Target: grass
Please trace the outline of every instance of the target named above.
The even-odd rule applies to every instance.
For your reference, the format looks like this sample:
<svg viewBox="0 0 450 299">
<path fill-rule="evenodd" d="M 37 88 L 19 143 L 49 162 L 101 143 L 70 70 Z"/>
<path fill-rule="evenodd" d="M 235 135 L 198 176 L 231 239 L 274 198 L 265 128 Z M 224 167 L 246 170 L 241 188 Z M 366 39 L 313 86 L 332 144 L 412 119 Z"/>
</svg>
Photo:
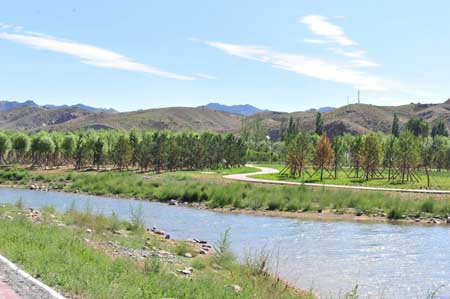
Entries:
<svg viewBox="0 0 450 299">
<path fill-rule="evenodd" d="M 327 177 L 325 172 L 323 181 L 320 181 L 319 173 L 317 173 L 311 177 L 307 175 L 300 177 L 293 177 L 288 174 L 267 174 L 255 175 L 251 177 L 256 178 L 274 180 L 288 181 L 310 183 L 317 183 L 341 185 L 363 186 L 372 187 L 401 188 L 399 189 L 428 189 L 426 175 L 424 171 L 417 171 L 417 174 L 420 179 L 420 182 L 406 182 L 402 183 L 399 179 L 388 181 L 387 179 L 388 173 L 386 170 L 383 174 L 385 178 L 381 178 L 371 179 L 367 181 L 360 178 L 348 177 L 344 171 L 339 170 L 337 179 Z M 431 171 L 430 175 L 431 189 L 450 190 L 450 172 L 444 171 Z M 273 168 L 281 171 L 286 165 L 277 163 L 279 164 L 257 164 L 260 166 Z M 360 176 L 364 175 L 363 174 L 362 170 L 360 170 Z"/>
<path fill-rule="evenodd" d="M 287 286 L 266 273 L 256 274 L 244 265 L 238 264 L 234 259 L 223 262 L 215 257 L 208 257 L 191 259 L 176 257 L 176 262 L 168 263 L 156 257 L 150 257 L 141 263 L 125 255 L 112 257 L 99 245 L 111 240 L 116 242 L 120 240 L 132 248 L 140 248 L 145 241 L 175 254 L 180 243 L 144 233 L 139 230 L 126 230 L 131 226 L 116 219 L 72 210 L 64 214 L 50 214 L 43 210 L 43 220 L 37 223 L 28 219 L 26 210 L 4 205 L 0 207 L 0 252 L 23 268 L 34 276 L 67 295 L 74 298 L 242 298 L 312 298 L 311 294 L 304 294 Z M 179 263 L 190 264 L 195 270 L 190 280 L 173 273 L 175 268 Z M 229 288 L 230 285 L 239 285 L 242 291 L 238 294 Z M 113 232 L 117 227 L 127 232 L 118 235 Z M 86 233 L 85 227 L 93 228 L 91 233 Z M 4 217 L 6 215 L 12 216 L 12 220 Z M 64 228 L 55 224 L 64 223 Z"/>
<path fill-rule="evenodd" d="M 298 212 L 328 212 L 338 214 L 374 215 L 397 219 L 423 217 L 446 217 L 450 215 L 450 199 L 445 196 L 410 194 L 404 194 L 389 192 L 382 192 L 311 188 L 303 186 L 283 186 L 254 184 L 224 180 L 222 174 L 194 172 L 175 172 L 159 174 L 141 174 L 133 172 L 92 172 L 78 173 L 65 171 L 57 173 L 43 174 L 29 171 L 24 177 L 30 178 L 28 184 L 39 176 L 41 181 L 69 192 L 82 192 L 96 195 L 113 196 L 151 200 L 158 200 L 164 202 L 175 199 L 181 202 L 192 203 L 203 203 L 212 208 L 234 208 L 252 210 L 264 210 Z M 133 217 L 135 224 L 139 224 L 139 217 Z M 135 216 L 139 216 L 139 211 L 135 211 Z M 23 180 L 15 183 L 21 183 L 26 185 Z"/>
</svg>

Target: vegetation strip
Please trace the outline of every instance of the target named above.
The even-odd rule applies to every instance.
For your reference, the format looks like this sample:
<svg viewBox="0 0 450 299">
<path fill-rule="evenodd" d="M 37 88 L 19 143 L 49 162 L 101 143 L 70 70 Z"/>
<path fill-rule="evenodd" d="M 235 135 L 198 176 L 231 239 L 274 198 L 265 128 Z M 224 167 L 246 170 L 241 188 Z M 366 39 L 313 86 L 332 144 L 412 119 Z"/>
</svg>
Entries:
<svg viewBox="0 0 450 299">
<path fill-rule="evenodd" d="M 250 182 L 257 183 L 267 184 L 290 185 L 301 185 L 311 187 L 315 187 L 336 188 L 341 189 L 362 190 L 373 191 L 396 192 L 414 193 L 435 194 L 450 194 L 450 190 L 440 190 L 418 189 L 405 189 L 395 188 L 373 187 L 363 186 L 341 185 L 329 184 L 311 183 L 303 182 L 285 181 L 277 180 L 275 177 L 273 180 L 267 179 L 262 179 L 253 176 L 264 174 L 276 174 L 280 172 L 275 169 L 250 165 L 246 166 L 260 169 L 260 172 L 240 174 L 226 175 L 223 178 L 238 181 Z"/>
<path fill-rule="evenodd" d="M 44 296 L 46 297 L 41 297 L 39 298 L 52 299 L 64 299 L 66 298 L 53 289 L 40 281 L 36 279 L 29 274 L 22 270 L 16 265 L 3 256 L 1 254 L 0 256 L 0 263 L 2 263 L 16 273 L 23 279 L 43 290 L 43 292 L 41 292 L 40 296 Z M 33 290 L 34 293 L 37 290 Z"/>
<path fill-rule="evenodd" d="M 74 204 L 63 214 L 58 213 L 50 206 L 39 210 L 25 209 L 19 200 L 15 206 L 7 205 L 0 205 L 0 251 L 35 276 L 64 293 L 67 298 L 87 299 L 114 298 L 134 299 L 139 298 L 253 298 L 312 299 L 314 295 L 291 287 L 278 278 L 268 274 L 269 255 L 265 253 L 246 257 L 242 265 L 238 263 L 230 251 L 229 234 L 225 232 L 213 246 L 200 240 L 175 241 L 168 238 L 168 234 L 154 228 L 145 230 L 139 210 L 130 211 L 132 222 L 121 221 L 115 216 L 94 215 L 88 208 L 83 212 L 77 211 Z M 209 254 L 213 247 L 215 254 Z"/>
</svg>

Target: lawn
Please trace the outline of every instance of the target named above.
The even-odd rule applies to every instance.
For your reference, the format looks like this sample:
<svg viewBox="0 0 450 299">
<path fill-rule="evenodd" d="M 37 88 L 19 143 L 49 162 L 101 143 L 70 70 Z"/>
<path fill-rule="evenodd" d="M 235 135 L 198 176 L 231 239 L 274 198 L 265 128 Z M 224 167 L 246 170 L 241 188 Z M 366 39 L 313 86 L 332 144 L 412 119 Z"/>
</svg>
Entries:
<svg viewBox="0 0 450 299">
<path fill-rule="evenodd" d="M 187 252 L 196 253 L 188 242 L 167 240 L 147 232 L 132 223 L 127 223 L 113 217 L 96 216 L 71 210 L 64 214 L 58 214 L 50 207 L 43 209 L 39 215 L 39 220 L 30 220 L 29 211 L 23 209 L 18 203 L 17 207 L 0 205 L 0 253 L 19 265 L 26 271 L 71 298 L 89 299 L 118 298 L 265 298 L 312 298 L 311 294 L 305 294 L 289 287 L 264 272 L 255 271 L 255 264 L 239 265 L 228 252 L 215 256 L 198 256 L 191 258 L 182 256 Z M 141 248 L 158 252 L 167 252 L 174 258 L 166 259 L 151 254 L 147 257 L 135 256 L 130 257 L 129 252 L 140 252 Z M 187 277 L 176 270 L 188 266 L 193 268 L 192 274 Z M 111 243 L 127 247 L 124 253 L 110 250 Z"/>
<path fill-rule="evenodd" d="M 317 183 L 341 185 L 363 186 L 374 187 L 400 188 L 403 189 L 429 189 L 450 190 L 450 172 L 444 171 L 430 171 L 430 178 L 431 188 L 427 188 L 427 179 L 424 171 L 417 171 L 416 173 L 421 181 L 417 182 L 406 182 L 402 183 L 400 179 L 388 181 L 387 179 L 388 175 L 387 171 L 383 172 L 384 178 L 377 178 L 366 180 L 360 178 L 356 178 L 352 174 L 349 178 L 346 173 L 341 169 L 338 173 L 338 178 L 336 179 L 328 177 L 328 173 L 324 171 L 324 177 L 322 181 L 320 181 L 320 175 L 317 171 L 311 178 L 307 175 L 295 178 L 289 175 L 289 173 L 281 175 L 282 174 L 271 174 L 255 175 L 250 177 L 265 179 L 311 183 Z M 274 168 L 280 171 L 286 167 L 282 164 L 258 164 L 258 166 Z M 363 175 L 363 171 L 360 171 L 359 176 Z M 314 171 L 308 170 L 312 173 Z"/>
</svg>

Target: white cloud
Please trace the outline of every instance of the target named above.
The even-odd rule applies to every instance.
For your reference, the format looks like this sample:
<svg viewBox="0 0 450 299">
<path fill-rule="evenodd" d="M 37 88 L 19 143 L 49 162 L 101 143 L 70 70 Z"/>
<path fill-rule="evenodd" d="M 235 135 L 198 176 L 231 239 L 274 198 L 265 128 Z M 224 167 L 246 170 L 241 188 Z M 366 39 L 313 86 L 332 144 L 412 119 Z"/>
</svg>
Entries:
<svg viewBox="0 0 450 299">
<path fill-rule="evenodd" d="M 303 41 L 307 43 L 316 44 L 329 44 L 330 42 L 325 40 L 315 39 L 305 38 Z"/>
<path fill-rule="evenodd" d="M 195 75 L 200 78 L 204 79 L 213 80 L 217 79 L 217 77 L 202 73 L 196 73 Z"/>
<path fill-rule="evenodd" d="M 357 89 L 375 91 L 381 91 L 385 90 L 385 84 L 381 78 L 354 69 L 351 65 L 330 63 L 321 59 L 310 57 L 303 55 L 277 52 L 267 48 L 258 46 L 233 44 L 213 41 L 206 41 L 205 43 L 210 46 L 221 50 L 231 55 L 270 64 L 276 68 L 282 69 L 315 78 L 335 82 L 351 85 Z"/>
<path fill-rule="evenodd" d="M 55 37 L 30 32 L 20 33 L 16 33 L 0 32 L 0 39 L 8 40 L 23 44 L 37 49 L 41 49 L 65 54 L 79 58 L 84 63 L 98 67 L 115 69 L 146 73 L 167 78 L 183 80 L 193 80 L 193 77 L 178 74 L 162 70 L 158 68 L 137 62 L 127 57 L 112 51 L 94 46 L 73 41 L 60 39 Z M 1 29 L 7 29 L 3 27 Z"/>
<path fill-rule="evenodd" d="M 300 22 L 307 25 L 310 31 L 317 35 L 321 36 L 330 41 L 342 46 L 354 46 L 358 45 L 356 42 L 348 38 L 342 28 L 328 21 L 328 18 L 318 15 L 308 15 L 300 18 Z"/>
</svg>

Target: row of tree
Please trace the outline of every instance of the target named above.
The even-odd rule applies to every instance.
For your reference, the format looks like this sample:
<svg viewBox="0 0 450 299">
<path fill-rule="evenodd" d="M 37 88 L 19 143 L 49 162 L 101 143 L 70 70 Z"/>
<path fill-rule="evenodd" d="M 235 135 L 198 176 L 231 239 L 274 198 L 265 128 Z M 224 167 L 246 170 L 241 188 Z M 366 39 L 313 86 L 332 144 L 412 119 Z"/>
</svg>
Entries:
<svg viewBox="0 0 450 299">
<path fill-rule="evenodd" d="M 0 159 L 3 164 L 17 163 L 43 167 L 73 166 L 77 170 L 88 167 L 94 167 L 98 169 L 108 166 L 120 169 L 129 168 L 138 168 L 144 171 L 152 170 L 158 172 L 162 170 L 197 169 L 228 167 L 238 166 L 245 163 L 245 154 L 246 148 L 242 140 L 231 134 L 224 135 L 212 133 L 169 133 L 164 131 L 146 132 L 122 132 L 110 130 L 103 130 L 97 131 L 90 130 L 75 132 L 40 132 L 32 134 L 27 134 L 20 132 L 0 132 Z"/>
<path fill-rule="evenodd" d="M 439 171 L 443 169 L 450 170 L 450 137 L 437 135 L 433 138 L 420 135 L 416 136 L 411 130 L 407 129 L 397 135 L 386 135 L 379 133 L 372 133 L 354 136 L 349 134 L 334 137 L 331 142 L 325 132 L 320 136 L 316 134 L 311 134 L 305 131 L 299 133 L 290 139 L 287 144 L 286 164 L 292 176 L 313 175 L 309 172 L 319 172 L 321 181 L 325 175 L 337 179 L 340 169 L 350 177 L 367 180 L 375 178 L 385 178 L 389 180 L 408 181 L 416 182 L 420 179 L 416 170 L 423 169 L 426 174 L 429 186 L 429 173 L 431 169 Z"/>
</svg>

